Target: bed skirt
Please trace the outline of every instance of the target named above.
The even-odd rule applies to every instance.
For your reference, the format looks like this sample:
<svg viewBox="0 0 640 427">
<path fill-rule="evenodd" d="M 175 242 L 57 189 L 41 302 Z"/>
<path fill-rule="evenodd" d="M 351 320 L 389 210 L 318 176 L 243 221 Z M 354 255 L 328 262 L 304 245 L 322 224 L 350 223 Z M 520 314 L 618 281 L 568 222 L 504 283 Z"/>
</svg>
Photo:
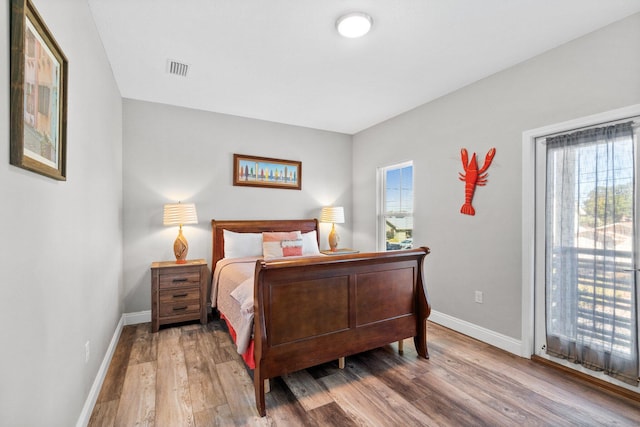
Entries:
<svg viewBox="0 0 640 427">
<path fill-rule="evenodd" d="M 249 369 L 255 369 L 254 346 L 254 340 L 252 339 L 249 343 L 245 352 L 245 353 L 241 355 L 245 363 Z M 219 317 L 224 320 L 225 324 L 235 345 L 236 339 L 236 333 L 234 329 L 221 312 Z"/>
</svg>

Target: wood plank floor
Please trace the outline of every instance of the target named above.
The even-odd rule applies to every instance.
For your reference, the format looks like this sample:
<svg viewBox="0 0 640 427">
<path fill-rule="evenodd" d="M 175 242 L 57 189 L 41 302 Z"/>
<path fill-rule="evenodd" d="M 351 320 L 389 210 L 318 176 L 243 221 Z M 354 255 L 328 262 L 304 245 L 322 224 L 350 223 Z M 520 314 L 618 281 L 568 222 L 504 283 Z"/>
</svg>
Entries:
<svg viewBox="0 0 640 427">
<path fill-rule="evenodd" d="M 577 379 L 567 377 L 550 368 L 513 355 L 429 322 L 428 329 L 430 360 L 418 359 L 410 339 L 404 342 L 404 355 L 397 354 L 397 343 L 347 358 L 345 370 L 338 369 L 337 361 L 271 380 L 271 391 L 266 398 L 267 416 L 260 419 L 255 408 L 253 383 L 227 334 L 216 319 L 206 325 L 194 324 L 165 328 L 153 335 L 149 323 L 125 327 L 122 333 L 90 421 L 90 426 L 198 426 L 530 426 L 640 426 L 640 404 L 600 390 Z"/>
</svg>

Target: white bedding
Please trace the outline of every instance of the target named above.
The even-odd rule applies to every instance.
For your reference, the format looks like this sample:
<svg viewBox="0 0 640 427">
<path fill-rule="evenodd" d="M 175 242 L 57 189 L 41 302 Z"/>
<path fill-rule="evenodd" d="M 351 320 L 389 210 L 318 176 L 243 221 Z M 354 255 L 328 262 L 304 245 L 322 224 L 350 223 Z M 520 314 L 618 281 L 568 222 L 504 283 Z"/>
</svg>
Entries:
<svg viewBox="0 0 640 427">
<path fill-rule="evenodd" d="M 212 307 L 217 307 L 220 313 L 225 317 L 236 333 L 236 345 L 238 354 L 244 354 L 252 337 L 254 312 L 253 301 L 254 274 L 256 261 L 260 257 L 248 257 L 244 258 L 222 259 L 217 263 L 213 279 L 211 297 Z"/>
</svg>

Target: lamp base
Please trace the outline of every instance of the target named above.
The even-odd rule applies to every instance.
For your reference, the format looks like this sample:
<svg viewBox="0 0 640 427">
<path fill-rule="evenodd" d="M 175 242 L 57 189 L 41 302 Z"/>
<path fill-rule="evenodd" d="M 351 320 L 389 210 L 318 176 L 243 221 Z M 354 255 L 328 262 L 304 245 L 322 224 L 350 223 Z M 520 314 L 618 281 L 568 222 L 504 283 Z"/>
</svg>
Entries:
<svg viewBox="0 0 640 427">
<path fill-rule="evenodd" d="M 179 233 L 174 243 L 174 252 L 176 259 L 176 264 L 185 264 L 187 263 L 186 259 L 188 251 L 188 243 L 185 237 L 183 236 L 181 226 L 179 232 Z"/>
<path fill-rule="evenodd" d="M 335 224 L 333 224 L 332 227 L 331 231 L 329 234 L 328 238 L 330 249 L 333 253 L 337 250 L 338 244 L 340 239 L 338 234 L 335 229 Z"/>
</svg>

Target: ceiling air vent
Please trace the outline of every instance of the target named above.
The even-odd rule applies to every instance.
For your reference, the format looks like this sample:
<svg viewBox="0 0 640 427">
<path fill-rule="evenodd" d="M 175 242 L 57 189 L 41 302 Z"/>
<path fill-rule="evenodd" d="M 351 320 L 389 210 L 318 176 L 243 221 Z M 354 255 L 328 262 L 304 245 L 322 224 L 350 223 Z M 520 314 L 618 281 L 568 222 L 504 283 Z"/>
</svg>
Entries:
<svg viewBox="0 0 640 427">
<path fill-rule="evenodd" d="M 183 77 L 186 77 L 188 71 L 189 65 L 184 63 L 179 62 L 174 60 L 168 60 L 168 72 L 169 74 Z"/>
</svg>

